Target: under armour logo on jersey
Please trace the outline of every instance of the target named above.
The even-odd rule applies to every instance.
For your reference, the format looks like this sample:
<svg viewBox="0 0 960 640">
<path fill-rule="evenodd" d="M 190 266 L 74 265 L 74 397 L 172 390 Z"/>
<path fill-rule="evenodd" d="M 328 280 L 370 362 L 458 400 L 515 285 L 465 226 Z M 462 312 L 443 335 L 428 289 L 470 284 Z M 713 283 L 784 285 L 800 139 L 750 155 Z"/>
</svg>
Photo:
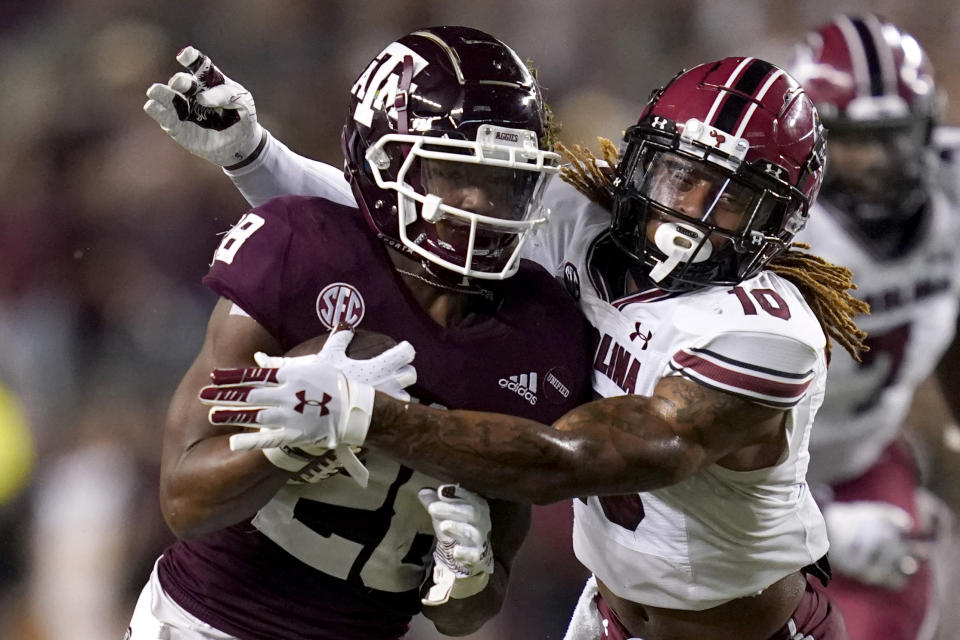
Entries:
<svg viewBox="0 0 960 640">
<path fill-rule="evenodd" d="M 500 387 L 516 393 L 519 396 L 524 399 L 532 405 L 536 405 L 537 401 L 538 379 L 538 375 L 535 371 L 528 374 L 524 374 L 509 376 L 509 378 L 501 378 L 498 383 Z"/>
<path fill-rule="evenodd" d="M 669 120 L 666 119 L 659 116 L 655 116 L 651 122 L 651 126 L 658 129 L 662 130 L 666 130 L 669 124 Z"/>
<path fill-rule="evenodd" d="M 564 264 L 563 271 L 563 280 L 564 286 L 568 292 L 575 300 L 579 300 L 581 295 L 580 282 L 579 275 L 576 267 L 571 263 L 568 262 Z"/>
<path fill-rule="evenodd" d="M 302 414 L 306 406 L 320 407 L 319 416 L 324 416 L 330 413 L 330 411 L 327 405 L 332 399 L 330 395 L 324 392 L 321 400 L 306 400 L 306 390 L 300 390 L 295 395 L 300 402 L 294 407 L 295 411 Z"/>
<path fill-rule="evenodd" d="M 641 350 L 646 350 L 649 342 L 652 337 L 652 332 L 648 331 L 644 333 L 641 330 L 641 322 L 635 322 L 635 330 L 628 336 L 631 342 L 637 339 L 643 340 Z"/>
</svg>

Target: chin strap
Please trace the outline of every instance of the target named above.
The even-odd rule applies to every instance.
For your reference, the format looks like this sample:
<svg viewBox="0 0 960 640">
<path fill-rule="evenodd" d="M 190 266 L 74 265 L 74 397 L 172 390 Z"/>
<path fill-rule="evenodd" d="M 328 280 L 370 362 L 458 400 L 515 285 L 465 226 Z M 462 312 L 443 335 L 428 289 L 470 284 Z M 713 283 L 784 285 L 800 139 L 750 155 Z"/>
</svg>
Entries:
<svg viewBox="0 0 960 640">
<path fill-rule="evenodd" d="M 414 62 L 412 56 L 408 55 L 403 57 L 402 66 L 401 78 L 395 94 L 394 106 L 397 111 L 397 133 L 407 135 L 409 131 L 408 122 L 408 109 L 409 97 L 408 92 L 411 85 L 414 67 Z"/>
</svg>

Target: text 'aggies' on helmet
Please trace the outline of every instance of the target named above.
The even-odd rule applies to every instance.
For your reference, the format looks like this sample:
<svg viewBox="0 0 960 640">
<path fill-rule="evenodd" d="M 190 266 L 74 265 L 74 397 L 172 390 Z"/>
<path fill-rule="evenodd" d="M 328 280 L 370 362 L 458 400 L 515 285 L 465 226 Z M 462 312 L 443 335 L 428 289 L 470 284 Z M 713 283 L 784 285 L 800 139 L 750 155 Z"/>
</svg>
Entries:
<svg viewBox="0 0 960 640">
<path fill-rule="evenodd" d="M 735 284 L 756 274 L 776 255 L 785 249 L 803 225 L 821 184 L 826 140 L 817 110 L 798 83 L 780 67 L 756 58 L 732 57 L 698 66 L 677 76 L 654 94 L 635 125 L 625 132 L 626 147 L 617 171 L 614 192 L 612 237 L 658 287 L 669 290 L 685 290 L 713 284 Z"/>
<path fill-rule="evenodd" d="M 391 246 L 418 256 L 425 264 L 468 277 L 499 280 L 513 275 L 518 270 L 520 250 L 530 232 L 548 219 L 548 212 L 539 203 L 548 178 L 559 170 L 559 156 L 545 148 L 546 113 L 537 82 L 513 50 L 486 33 L 463 27 L 437 27 L 413 32 L 388 45 L 366 68 L 354 84 L 343 139 L 347 173 L 359 205 L 381 237 Z"/>
</svg>

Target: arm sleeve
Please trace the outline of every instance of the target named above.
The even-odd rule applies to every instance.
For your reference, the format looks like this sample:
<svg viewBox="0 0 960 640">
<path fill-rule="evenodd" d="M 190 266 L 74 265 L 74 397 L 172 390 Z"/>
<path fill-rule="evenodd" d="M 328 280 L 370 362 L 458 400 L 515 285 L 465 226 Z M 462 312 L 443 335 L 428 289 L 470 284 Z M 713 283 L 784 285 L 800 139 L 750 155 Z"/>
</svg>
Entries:
<svg viewBox="0 0 960 640">
<path fill-rule="evenodd" d="M 710 388 L 748 398 L 759 404 L 775 408 L 789 408 L 800 402 L 816 375 L 817 353 L 812 347 L 794 339 L 775 335 L 743 332 L 717 335 L 676 352 L 668 365 L 674 375 L 681 375 Z"/>
<path fill-rule="evenodd" d="M 289 194 L 321 197 L 339 204 L 356 206 L 350 185 L 345 179 L 342 170 L 327 164 L 308 159 L 295 153 L 268 132 L 265 145 L 259 157 L 253 163 L 235 171 L 224 169 L 224 173 L 231 179 L 246 200 L 255 208 L 275 196 Z"/>
</svg>

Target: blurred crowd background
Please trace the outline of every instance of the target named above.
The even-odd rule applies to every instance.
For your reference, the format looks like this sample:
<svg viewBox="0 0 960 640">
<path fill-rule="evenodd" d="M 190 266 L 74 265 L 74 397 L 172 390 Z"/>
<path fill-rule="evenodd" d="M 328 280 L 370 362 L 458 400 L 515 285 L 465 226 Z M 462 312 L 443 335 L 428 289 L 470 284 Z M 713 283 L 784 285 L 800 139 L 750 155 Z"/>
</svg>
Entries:
<svg viewBox="0 0 960 640">
<path fill-rule="evenodd" d="M 785 64 L 797 39 L 837 11 L 875 10 L 917 37 L 932 58 L 941 90 L 957 99 L 947 107 L 944 122 L 960 124 L 960 3 L 954 0 L 855 2 L 843 0 L 478 0 L 454 2 L 415 0 L 150 0 L 1 0 L 0 5 L 0 637 L 28 640 L 120 640 L 153 561 L 170 538 L 158 509 L 157 488 L 162 424 L 168 398 L 202 341 L 206 318 L 216 298 L 200 284 L 221 233 L 246 210 L 244 201 L 218 169 L 180 150 L 141 110 L 146 88 L 180 70 L 174 59 L 180 47 L 193 43 L 254 94 L 262 124 L 299 153 L 340 165 L 339 138 L 349 88 L 359 71 L 386 43 L 417 27 L 459 23 L 489 31 L 535 62 L 567 142 L 593 144 L 597 135 L 615 139 L 635 120 L 647 95 L 681 68 L 728 55 L 752 55 Z M 513 578 L 508 607 L 477 638 L 560 638 L 585 575 L 569 549 L 569 504 L 540 508 Z M 418 623 L 409 637 L 419 640 L 435 637 Z"/>
</svg>

